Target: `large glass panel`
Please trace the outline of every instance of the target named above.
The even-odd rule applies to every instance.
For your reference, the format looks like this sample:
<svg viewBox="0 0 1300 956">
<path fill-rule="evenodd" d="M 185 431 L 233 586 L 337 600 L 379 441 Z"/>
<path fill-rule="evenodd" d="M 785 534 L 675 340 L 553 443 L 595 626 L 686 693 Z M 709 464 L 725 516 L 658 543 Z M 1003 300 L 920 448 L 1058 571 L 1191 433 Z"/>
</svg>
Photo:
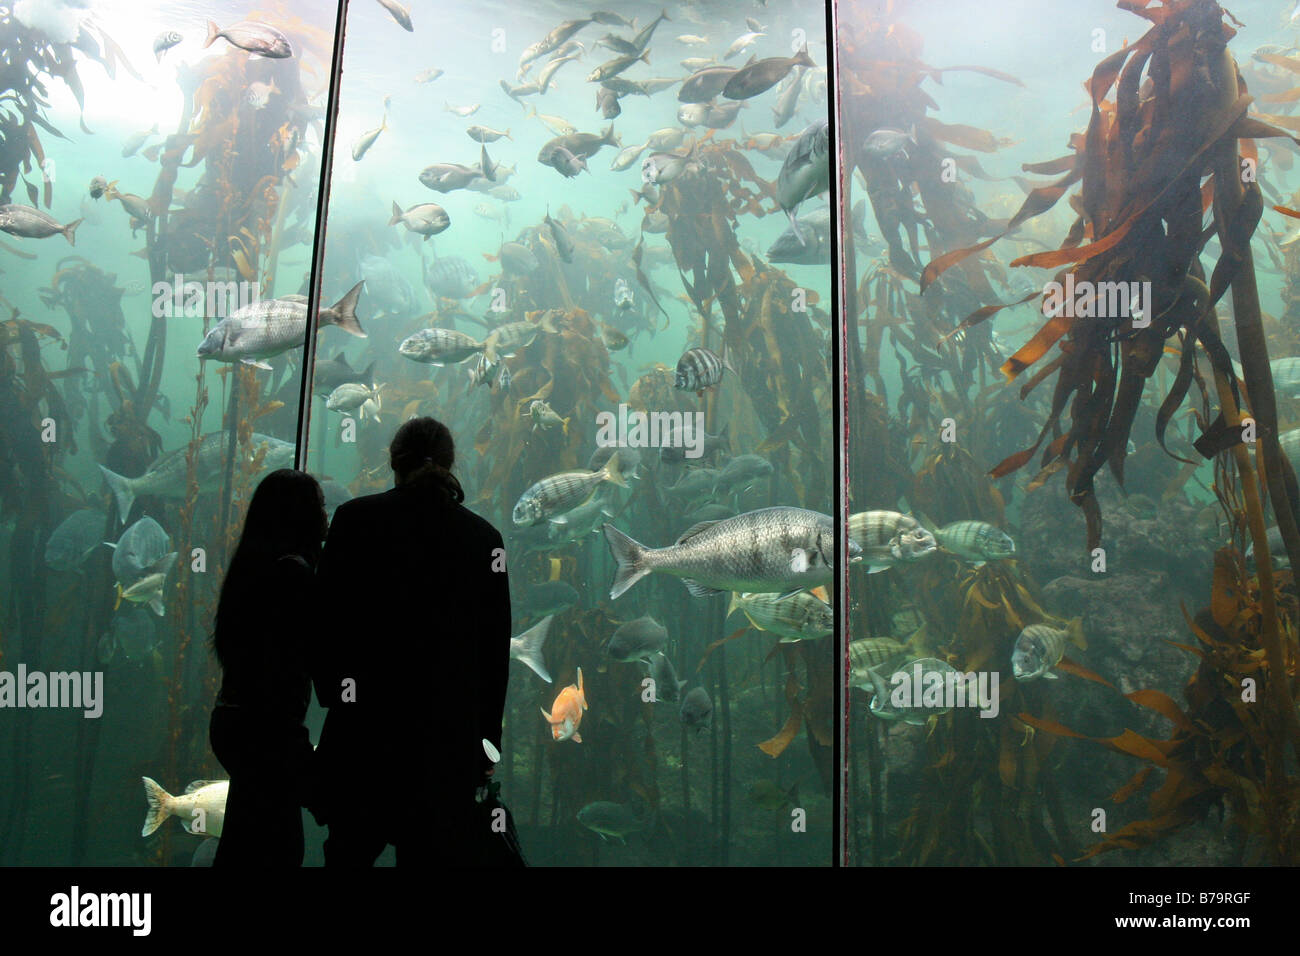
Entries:
<svg viewBox="0 0 1300 956">
<path fill-rule="evenodd" d="M 766 5 L 611 3 L 598 15 L 576 5 L 511 3 L 459 6 L 451 16 L 414 8 L 409 35 L 377 4 L 355 4 L 350 14 L 328 224 L 324 300 L 332 302 L 364 279 L 358 312 L 368 338 L 319 340 L 308 461 L 342 495 L 370 494 L 392 486 L 386 449 L 398 423 L 415 415 L 434 415 L 454 432 L 467 504 L 505 533 L 518 661 L 512 665 L 499 779 L 532 864 L 826 864 L 830 859 L 833 711 L 828 608 L 802 587 L 830 583 L 831 440 L 829 371 L 830 219 L 825 207 L 827 94 L 823 5 L 774 0 Z M 578 684 L 589 706 L 574 734 L 544 718 L 564 689 Z M 674 542 L 694 525 L 751 515 L 700 538 L 703 564 L 692 571 Z M 538 506 L 538 483 L 569 471 L 582 488 L 565 502 Z M 661 551 L 656 573 L 636 582 L 617 567 L 641 550 L 626 537 Z M 727 570 L 762 544 L 767 576 Z M 787 538 L 762 543 L 778 520 L 797 525 Z M 799 209 L 803 233 L 793 234 L 782 208 Z M 676 575 L 715 590 L 693 597 Z M 473 635 L 440 635 L 431 609 L 434 640 L 473 640 Z"/>
<path fill-rule="evenodd" d="M 1249 28 L 1213 3 L 1123 4 L 1017 5 L 1014 18 L 951 17 L 952 6 L 844 2 L 836 4 L 848 417 L 849 534 L 865 549 L 862 564 L 848 570 L 846 859 L 859 864 L 1186 865 L 1294 862 L 1294 671 L 1296 608 L 1291 571 L 1272 563 L 1299 554 L 1292 475 L 1294 324 L 1291 156 L 1297 61 L 1267 4 L 1236 11 Z"/>
<path fill-rule="evenodd" d="M 304 328 L 256 351 L 260 365 L 241 364 L 222 338 L 227 317 L 257 300 L 306 292 L 314 230 L 323 110 L 337 9 L 333 3 L 282 1 L 250 27 L 230 4 L 97 2 L 17 3 L 0 9 L 6 64 L 0 108 L 0 193 L 5 312 L 0 328 L 0 696 L 0 863 L 15 864 L 184 864 L 211 855 L 211 841 L 180 829 L 200 822 L 153 791 L 182 821 L 157 816 L 158 828 L 141 838 L 151 784 L 178 796 L 190 782 L 225 777 L 208 748 L 208 720 L 218 673 L 208 645 L 217 590 L 250 490 L 267 470 L 293 464 Z M 202 792 L 210 836 L 219 833 L 220 788 Z"/>
</svg>

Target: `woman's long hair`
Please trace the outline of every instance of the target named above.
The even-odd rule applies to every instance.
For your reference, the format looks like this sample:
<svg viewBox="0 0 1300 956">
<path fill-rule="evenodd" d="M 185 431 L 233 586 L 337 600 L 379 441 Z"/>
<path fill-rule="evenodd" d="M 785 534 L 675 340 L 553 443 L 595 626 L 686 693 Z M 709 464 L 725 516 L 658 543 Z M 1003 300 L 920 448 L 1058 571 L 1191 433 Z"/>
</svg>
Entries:
<svg viewBox="0 0 1300 956">
<path fill-rule="evenodd" d="M 251 617 L 268 601 L 276 600 L 278 596 L 258 592 L 265 588 L 276 562 L 284 555 L 298 555 L 314 569 L 327 528 L 323 491 L 316 479 L 306 473 L 290 469 L 280 469 L 269 474 L 258 485 L 251 499 L 239 542 L 232 557 L 220 593 L 212 642 L 219 662 L 226 666 Z"/>
<path fill-rule="evenodd" d="M 410 419 L 398 429 L 390 445 L 390 463 L 399 486 L 417 490 L 441 501 L 459 503 L 464 502 L 465 494 L 459 482 L 451 471 L 455 461 L 454 439 L 446 425 L 430 417 Z"/>
</svg>

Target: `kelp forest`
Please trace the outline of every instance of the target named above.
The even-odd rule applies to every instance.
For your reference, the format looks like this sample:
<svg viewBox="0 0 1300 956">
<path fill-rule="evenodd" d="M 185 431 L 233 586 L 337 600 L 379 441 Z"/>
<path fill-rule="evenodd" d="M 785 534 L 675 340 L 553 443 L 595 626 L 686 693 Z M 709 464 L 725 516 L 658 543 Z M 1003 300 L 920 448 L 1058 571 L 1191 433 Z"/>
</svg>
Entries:
<svg viewBox="0 0 1300 956">
<path fill-rule="evenodd" d="M 1122 0 L 1118 8 L 1147 22 L 1142 36 L 1100 59 L 1084 83 L 1091 115 L 1060 158 L 1026 157 L 1014 175 L 994 176 L 980 159 L 1018 153 L 1018 145 L 940 114 L 931 84 L 1025 87 L 1000 69 L 926 63 L 923 39 L 884 5 L 847 5 L 839 62 L 842 209 L 866 199 L 888 249 L 870 262 L 852 233 L 842 237 L 852 512 L 901 507 L 935 529 L 940 554 L 883 575 L 850 570 L 849 857 L 861 865 L 1295 864 L 1298 723 L 1295 703 L 1297 488 L 1286 430 L 1298 424 L 1291 396 L 1274 382 L 1295 340 L 1291 323 L 1262 312 L 1257 280 L 1261 257 L 1293 280 L 1294 250 L 1283 237 L 1295 201 L 1280 184 L 1300 122 L 1268 105 L 1295 103 L 1294 83 L 1259 95 L 1251 79 L 1264 64 L 1294 80 L 1300 60 L 1263 51 L 1243 70 L 1228 45 L 1243 25 L 1215 2 Z M 905 724 L 876 718 L 878 689 L 862 671 L 889 651 L 966 671 L 1002 671 L 996 717 L 965 708 Z M 988 522 L 1015 538 L 1014 553 L 998 561 L 962 558 L 961 521 Z M 1042 624 L 1057 640 L 1056 680 L 1011 678 L 1026 642 Z M 1146 290 L 1114 309 L 1061 306 L 1061 290 L 1108 288 Z M 916 130 L 904 153 L 876 149 L 872 130 Z M 1011 336 L 1006 328 L 1036 305 L 1040 313 Z M 1009 205 L 1000 179 L 1024 197 Z"/>
</svg>

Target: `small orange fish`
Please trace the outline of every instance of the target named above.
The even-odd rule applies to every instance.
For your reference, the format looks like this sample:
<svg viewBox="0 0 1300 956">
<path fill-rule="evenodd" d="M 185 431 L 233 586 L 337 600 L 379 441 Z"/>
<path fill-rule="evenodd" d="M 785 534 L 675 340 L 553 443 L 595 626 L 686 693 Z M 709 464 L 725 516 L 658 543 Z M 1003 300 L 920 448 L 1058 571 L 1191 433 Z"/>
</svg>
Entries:
<svg viewBox="0 0 1300 956">
<path fill-rule="evenodd" d="M 577 670 L 577 684 L 567 686 L 561 690 L 554 701 L 551 714 L 542 709 L 543 716 L 551 726 L 553 737 L 556 741 L 561 741 L 571 739 L 578 743 L 583 741 L 578 731 L 583 713 L 588 707 L 583 688 L 583 678 L 580 666 Z"/>
</svg>

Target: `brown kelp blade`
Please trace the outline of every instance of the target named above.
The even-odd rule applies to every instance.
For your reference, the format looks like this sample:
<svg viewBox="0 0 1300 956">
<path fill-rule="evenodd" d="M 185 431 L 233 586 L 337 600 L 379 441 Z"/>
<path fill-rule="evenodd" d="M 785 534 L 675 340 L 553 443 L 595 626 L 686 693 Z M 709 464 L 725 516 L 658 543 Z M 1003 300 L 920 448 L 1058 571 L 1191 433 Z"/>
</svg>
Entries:
<svg viewBox="0 0 1300 956">
<path fill-rule="evenodd" d="M 1071 170 L 1066 176 L 1051 185 L 1036 188 L 1027 196 L 1021 207 L 1009 222 L 1007 228 L 1003 233 L 974 245 L 950 251 L 933 260 L 925 266 L 919 282 L 921 293 L 943 272 L 972 255 L 982 251 L 1026 221 L 1051 209 L 1071 185 L 1081 177 L 1082 171 L 1076 168 Z"/>
<path fill-rule="evenodd" d="M 955 328 L 940 339 L 941 344 L 959 332 L 973 327 L 988 319 L 1001 310 L 1026 303 L 1040 296 L 1040 292 L 1036 290 L 1013 302 L 994 304 L 982 307 L 969 315 Z"/>
</svg>

